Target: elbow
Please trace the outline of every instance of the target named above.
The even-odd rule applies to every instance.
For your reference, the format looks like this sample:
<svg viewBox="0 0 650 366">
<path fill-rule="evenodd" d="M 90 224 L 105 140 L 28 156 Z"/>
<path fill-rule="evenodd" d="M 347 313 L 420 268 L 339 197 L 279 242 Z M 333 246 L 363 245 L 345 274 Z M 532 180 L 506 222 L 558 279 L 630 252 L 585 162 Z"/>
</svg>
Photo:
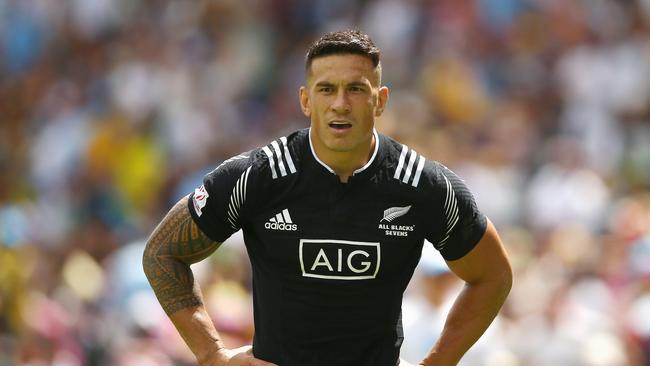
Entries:
<svg viewBox="0 0 650 366">
<path fill-rule="evenodd" d="M 484 286 L 489 287 L 491 292 L 495 299 L 499 299 L 501 303 L 505 302 L 512 288 L 513 284 L 513 272 L 509 262 L 506 262 L 504 266 L 498 270 L 494 271 L 486 278 L 481 282 Z"/>
<path fill-rule="evenodd" d="M 509 262 L 507 265 L 497 278 L 499 286 L 500 293 L 504 301 L 507 297 L 512 289 L 514 276 L 512 268 Z"/>
<path fill-rule="evenodd" d="M 510 271 L 507 277 L 504 281 L 503 289 L 504 291 L 504 298 L 508 296 L 512 288 L 513 284 L 513 276 L 514 278 L 512 271 Z"/>
<path fill-rule="evenodd" d="M 155 263 L 156 265 L 155 253 L 153 252 L 151 242 L 147 241 L 141 260 L 142 268 L 145 275 L 149 280 L 155 272 Z"/>
<path fill-rule="evenodd" d="M 508 260 L 503 271 L 502 278 L 503 278 L 503 282 L 507 285 L 508 289 L 511 289 L 513 282 L 514 275 L 513 272 L 512 266 L 509 260 Z"/>
</svg>

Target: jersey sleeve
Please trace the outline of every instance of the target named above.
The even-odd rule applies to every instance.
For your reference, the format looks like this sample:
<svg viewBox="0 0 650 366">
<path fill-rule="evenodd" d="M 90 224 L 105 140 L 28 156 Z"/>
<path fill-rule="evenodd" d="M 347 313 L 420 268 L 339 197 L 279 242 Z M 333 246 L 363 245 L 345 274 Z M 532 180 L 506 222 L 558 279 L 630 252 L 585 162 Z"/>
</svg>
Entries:
<svg viewBox="0 0 650 366">
<path fill-rule="evenodd" d="M 252 198 L 251 196 L 253 191 L 251 188 L 255 174 L 252 163 L 252 158 L 246 155 L 239 155 L 225 161 L 215 169 L 206 175 L 203 180 L 203 184 L 195 189 L 189 196 L 188 207 L 193 219 L 202 232 L 214 241 L 223 242 L 235 232 L 239 230 L 246 217 L 247 207 Z"/>
<path fill-rule="evenodd" d="M 432 217 L 436 222 L 431 223 L 431 228 L 427 238 L 442 255 L 445 260 L 455 260 L 461 258 L 474 248 L 485 232 L 487 225 L 487 218 L 478 209 L 473 196 L 464 182 L 454 173 L 443 165 L 438 163 L 433 163 L 433 186 L 434 204 Z"/>
</svg>

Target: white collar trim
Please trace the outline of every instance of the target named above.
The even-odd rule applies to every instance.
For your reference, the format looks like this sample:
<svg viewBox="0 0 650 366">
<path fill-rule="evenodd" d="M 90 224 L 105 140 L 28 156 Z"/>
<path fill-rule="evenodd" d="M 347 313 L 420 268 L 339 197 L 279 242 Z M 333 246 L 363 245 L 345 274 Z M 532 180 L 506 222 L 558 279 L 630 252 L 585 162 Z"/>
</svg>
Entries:
<svg viewBox="0 0 650 366">
<path fill-rule="evenodd" d="M 363 171 L 369 167 L 373 162 L 377 155 L 379 147 L 379 137 L 377 131 L 373 127 L 373 133 L 375 140 L 375 145 L 373 153 L 371 157 L 367 163 L 363 166 L 353 172 L 352 175 L 354 175 Z M 334 170 L 320 159 L 315 152 L 312 142 L 311 138 L 312 134 L 311 128 L 309 128 L 309 143 L 312 154 L 316 161 L 328 170 L 331 174 L 336 174 Z"/>
</svg>

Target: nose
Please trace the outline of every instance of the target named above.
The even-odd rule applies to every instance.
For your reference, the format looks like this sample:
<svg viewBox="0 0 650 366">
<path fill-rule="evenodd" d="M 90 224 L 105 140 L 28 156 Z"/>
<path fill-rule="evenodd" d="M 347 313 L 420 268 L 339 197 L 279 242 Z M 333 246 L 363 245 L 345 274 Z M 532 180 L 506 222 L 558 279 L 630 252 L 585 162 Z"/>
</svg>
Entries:
<svg viewBox="0 0 650 366">
<path fill-rule="evenodd" d="M 336 97 L 331 106 L 332 110 L 337 113 L 341 114 L 345 114 L 349 112 L 350 110 L 350 106 L 345 90 L 340 89 L 337 93 Z"/>
</svg>

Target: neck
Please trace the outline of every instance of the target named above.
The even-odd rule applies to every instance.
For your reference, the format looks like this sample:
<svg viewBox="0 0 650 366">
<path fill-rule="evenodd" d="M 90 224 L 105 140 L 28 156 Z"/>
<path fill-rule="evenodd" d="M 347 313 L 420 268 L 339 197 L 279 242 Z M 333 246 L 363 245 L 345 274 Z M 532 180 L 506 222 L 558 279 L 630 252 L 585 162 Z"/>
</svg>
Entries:
<svg viewBox="0 0 650 366">
<path fill-rule="evenodd" d="M 369 162 L 373 155 L 377 143 L 374 132 L 372 133 L 369 141 L 350 151 L 334 151 L 320 145 L 310 133 L 310 140 L 313 152 L 319 161 L 324 164 L 338 176 L 341 182 L 347 183 L 349 177 L 353 175 L 355 171 L 361 168 Z"/>
</svg>

